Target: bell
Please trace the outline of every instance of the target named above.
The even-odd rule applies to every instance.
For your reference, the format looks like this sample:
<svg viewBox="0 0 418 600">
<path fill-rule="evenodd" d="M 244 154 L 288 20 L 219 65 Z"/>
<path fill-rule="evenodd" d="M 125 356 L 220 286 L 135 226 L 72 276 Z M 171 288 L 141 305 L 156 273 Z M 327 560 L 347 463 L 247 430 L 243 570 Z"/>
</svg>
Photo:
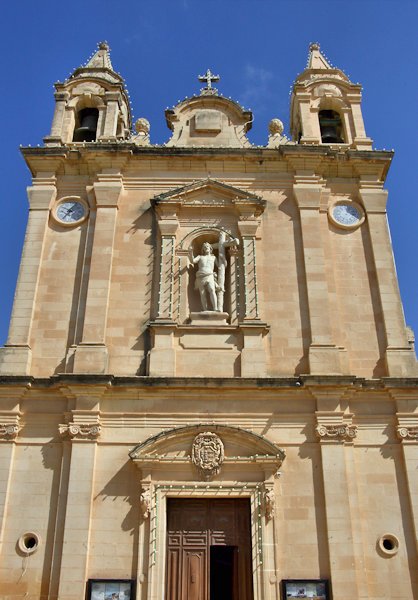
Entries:
<svg viewBox="0 0 418 600">
<path fill-rule="evenodd" d="M 322 143 L 342 143 L 342 139 L 339 135 L 338 137 L 337 128 L 335 124 L 331 125 L 326 125 L 321 127 L 321 135 Z"/>
<path fill-rule="evenodd" d="M 73 141 L 77 142 L 92 141 L 96 139 L 98 116 L 98 110 L 93 108 L 87 108 L 80 111 L 79 118 L 80 126 L 74 130 Z"/>
<path fill-rule="evenodd" d="M 341 136 L 341 121 L 340 117 L 338 113 L 332 110 L 323 110 L 319 112 L 319 119 L 321 135 L 321 139 L 322 143 L 343 143 L 343 140 Z"/>
</svg>

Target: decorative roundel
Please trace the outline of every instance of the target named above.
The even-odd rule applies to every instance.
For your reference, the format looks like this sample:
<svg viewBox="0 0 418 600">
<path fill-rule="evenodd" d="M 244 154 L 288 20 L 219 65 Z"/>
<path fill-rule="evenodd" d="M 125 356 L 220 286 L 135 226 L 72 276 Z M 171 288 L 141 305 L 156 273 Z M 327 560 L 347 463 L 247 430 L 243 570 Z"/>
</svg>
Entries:
<svg viewBox="0 0 418 600">
<path fill-rule="evenodd" d="M 341 201 L 332 205 L 329 210 L 328 213 L 330 220 L 336 225 L 343 228 L 350 229 L 356 228 L 363 223 L 365 216 L 363 209 L 357 203 L 345 201 Z"/>
<path fill-rule="evenodd" d="M 88 207 L 85 202 L 78 198 L 66 198 L 58 202 L 52 212 L 54 219 L 62 225 L 69 226 L 73 226 L 81 223 L 88 217 Z"/>
</svg>

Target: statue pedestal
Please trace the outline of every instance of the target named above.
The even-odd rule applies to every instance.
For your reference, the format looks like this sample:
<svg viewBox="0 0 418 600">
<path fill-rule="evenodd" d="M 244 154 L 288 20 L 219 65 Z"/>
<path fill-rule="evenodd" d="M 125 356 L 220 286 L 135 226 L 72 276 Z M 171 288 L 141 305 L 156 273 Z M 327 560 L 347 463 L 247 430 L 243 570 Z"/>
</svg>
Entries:
<svg viewBox="0 0 418 600">
<path fill-rule="evenodd" d="M 211 327 L 212 326 L 216 327 L 217 326 L 228 325 L 227 321 L 229 314 L 225 312 L 209 311 L 203 311 L 199 312 L 190 312 L 190 323 L 191 325 Z"/>
</svg>

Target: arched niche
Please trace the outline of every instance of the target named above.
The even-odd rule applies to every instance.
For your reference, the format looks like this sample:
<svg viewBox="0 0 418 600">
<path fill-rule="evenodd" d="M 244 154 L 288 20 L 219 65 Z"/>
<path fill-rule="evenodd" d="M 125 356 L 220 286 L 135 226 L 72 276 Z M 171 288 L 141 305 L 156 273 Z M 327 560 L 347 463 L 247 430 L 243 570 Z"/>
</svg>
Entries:
<svg viewBox="0 0 418 600">
<path fill-rule="evenodd" d="M 231 316 L 232 312 L 231 299 L 231 288 L 234 287 L 234 296 L 240 293 L 239 292 L 235 278 L 231 278 L 231 255 L 235 256 L 238 252 L 239 241 L 228 231 L 220 227 L 200 227 L 189 233 L 181 240 L 176 251 L 178 256 L 187 256 L 189 263 L 190 259 L 190 248 L 194 257 L 201 254 L 204 243 L 208 242 L 211 246 L 218 265 L 216 272 L 217 283 L 221 283 L 224 290 L 222 305 L 222 310 Z M 182 270 L 182 275 L 186 278 L 186 282 L 180 282 L 180 284 L 186 291 L 187 306 L 189 314 L 194 312 L 198 312 L 202 310 L 196 284 L 196 274 L 197 270 L 196 266 L 190 263 L 187 269 Z M 223 244 L 223 250 L 218 246 L 221 241 Z M 221 275 L 222 263 L 224 264 L 223 272 Z M 235 270 L 238 267 L 234 264 Z"/>
</svg>

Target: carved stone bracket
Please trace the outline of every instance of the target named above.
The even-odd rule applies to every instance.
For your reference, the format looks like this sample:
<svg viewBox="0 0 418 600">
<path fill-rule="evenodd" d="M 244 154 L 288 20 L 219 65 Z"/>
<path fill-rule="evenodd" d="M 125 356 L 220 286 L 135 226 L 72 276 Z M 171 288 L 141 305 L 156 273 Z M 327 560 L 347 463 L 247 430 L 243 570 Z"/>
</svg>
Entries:
<svg viewBox="0 0 418 600">
<path fill-rule="evenodd" d="M 148 489 L 143 489 L 143 490 L 140 495 L 140 510 L 142 518 L 145 520 L 149 518 L 151 511 L 152 492 L 150 488 L 146 488 Z"/>
<path fill-rule="evenodd" d="M 398 438 L 402 440 L 409 440 L 418 441 L 418 426 L 398 426 L 396 431 L 397 433 Z"/>
<path fill-rule="evenodd" d="M 276 503 L 275 495 L 274 491 L 272 487 L 266 487 L 264 493 L 264 512 L 266 520 L 269 521 L 273 519 L 275 515 Z"/>
<path fill-rule="evenodd" d="M 204 432 L 197 435 L 194 440 L 192 446 L 192 462 L 198 469 L 202 477 L 207 480 L 219 473 L 222 464 L 224 460 L 224 446 L 222 440 L 215 433 L 209 432 Z"/>
<path fill-rule="evenodd" d="M 318 424 L 315 429 L 317 436 L 321 439 L 337 439 L 341 441 L 350 441 L 354 439 L 357 435 L 358 427 L 354 425 L 342 424 L 334 425 L 330 425 Z"/>
<path fill-rule="evenodd" d="M 20 430 L 20 427 L 18 423 L 0 423 L 0 440 L 11 440 L 16 438 L 17 437 Z"/>
<path fill-rule="evenodd" d="M 59 425 L 59 431 L 61 435 L 68 435 L 72 439 L 78 439 L 89 440 L 97 439 L 100 435 L 101 431 L 101 427 L 99 423 L 73 423 L 63 424 Z"/>
</svg>

